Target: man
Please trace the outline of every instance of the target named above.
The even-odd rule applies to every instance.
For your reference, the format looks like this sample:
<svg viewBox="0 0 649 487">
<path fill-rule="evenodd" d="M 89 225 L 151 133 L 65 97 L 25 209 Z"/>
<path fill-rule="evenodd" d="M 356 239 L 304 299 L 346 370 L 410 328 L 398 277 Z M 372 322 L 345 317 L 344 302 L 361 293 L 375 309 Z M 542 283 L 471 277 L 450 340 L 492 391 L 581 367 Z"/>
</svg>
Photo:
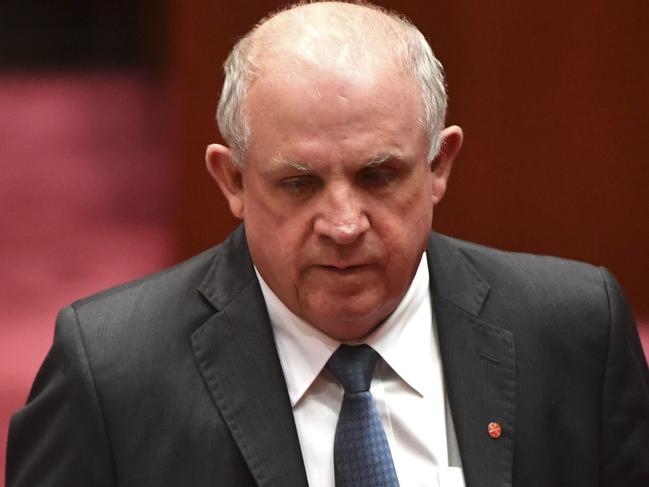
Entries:
<svg viewBox="0 0 649 487">
<path fill-rule="evenodd" d="M 75 303 L 60 313 L 54 344 L 36 380 L 27 405 L 12 420 L 8 453 L 8 485 L 125 486 L 272 486 L 390 485 L 545 486 L 649 486 L 649 375 L 633 321 L 618 285 L 606 270 L 563 260 L 505 253 L 430 233 L 434 207 L 442 198 L 463 134 L 458 127 L 443 128 L 446 100 L 441 68 L 420 33 L 403 19 L 368 5 L 317 3 L 294 7 L 263 21 L 236 45 L 226 64 L 226 79 L 218 111 L 219 128 L 231 147 L 209 145 L 206 165 L 243 225 L 221 245 L 167 271 Z M 352 386 L 346 375 L 364 379 L 361 387 Z"/>
</svg>

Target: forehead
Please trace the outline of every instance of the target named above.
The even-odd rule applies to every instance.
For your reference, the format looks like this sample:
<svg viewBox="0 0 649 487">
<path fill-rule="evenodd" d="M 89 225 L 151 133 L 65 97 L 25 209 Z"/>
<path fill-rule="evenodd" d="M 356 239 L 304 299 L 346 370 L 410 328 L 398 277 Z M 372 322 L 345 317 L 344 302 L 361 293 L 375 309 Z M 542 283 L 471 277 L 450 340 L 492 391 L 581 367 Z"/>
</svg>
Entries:
<svg viewBox="0 0 649 487">
<path fill-rule="evenodd" d="M 246 112 L 251 117 L 267 113 L 298 111 L 302 108 L 316 111 L 321 115 L 351 108 L 351 104 L 360 111 L 367 112 L 380 111 L 386 108 L 406 104 L 410 107 L 420 107 L 421 103 L 416 83 L 410 77 L 396 69 L 390 68 L 347 65 L 326 65 L 324 61 L 318 66 L 302 62 L 291 64 L 278 62 L 274 69 L 251 83 L 247 95 Z M 265 111 L 260 111 L 258 107 L 264 107 Z"/>
<path fill-rule="evenodd" d="M 375 146 L 376 153 L 403 151 L 407 145 L 426 143 L 426 132 L 421 122 L 423 107 L 415 81 L 394 69 L 333 71 L 309 65 L 294 66 L 278 69 L 258 79 L 249 90 L 246 103 L 246 115 L 250 129 L 249 149 L 252 153 L 257 149 L 283 151 L 283 156 L 288 156 L 287 151 L 303 152 L 326 145 L 328 150 L 343 150 L 348 152 L 360 149 L 366 150 L 369 145 Z M 371 157 L 368 153 L 358 157 Z"/>
</svg>

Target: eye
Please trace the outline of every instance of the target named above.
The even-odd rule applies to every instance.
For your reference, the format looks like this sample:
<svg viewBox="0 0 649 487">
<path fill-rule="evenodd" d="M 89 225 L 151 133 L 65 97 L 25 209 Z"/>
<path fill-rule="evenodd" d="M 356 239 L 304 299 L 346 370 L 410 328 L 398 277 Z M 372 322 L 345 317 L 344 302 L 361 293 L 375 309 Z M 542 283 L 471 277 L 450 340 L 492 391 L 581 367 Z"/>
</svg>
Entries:
<svg viewBox="0 0 649 487">
<path fill-rule="evenodd" d="M 279 183 L 280 188 L 289 193 L 299 195 L 307 192 L 310 190 L 315 188 L 318 183 L 317 179 L 311 176 L 295 176 L 282 179 Z"/>
<path fill-rule="evenodd" d="M 395 180 L 397 176 L 397 172 L 395 169 L 387 167 L 378 167 L 376 168 L 367 168 L 360 172 L 359 177 L 359 181 L 366 186 L 377 187 L 386 186 Z"/>
</svg>

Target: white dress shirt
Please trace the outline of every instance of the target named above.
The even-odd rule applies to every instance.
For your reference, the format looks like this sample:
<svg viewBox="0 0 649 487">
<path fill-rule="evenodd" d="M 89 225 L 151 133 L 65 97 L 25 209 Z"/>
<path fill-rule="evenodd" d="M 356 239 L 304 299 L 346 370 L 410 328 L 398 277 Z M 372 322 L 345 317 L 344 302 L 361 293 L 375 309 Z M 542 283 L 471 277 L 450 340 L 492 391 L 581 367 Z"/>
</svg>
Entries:
<svg viewBox="0 0 649 487">
<path fill-rule="evenodd" d="M 395 467 L 401 486 L 465 487 L 455 435 L 446 397 L 429 286 L 429 276 L 426 258 L 424 253 L 412 283 L 401 302 L 384 323 L 363 341 L 377 351 L 382 360 L 378 361 L 370 390 L 372 394 L 390 446 Z M 310 487 L 334 487 L 333 445 L 336 425 L 343 398 L 343 389 L 324 367 L 340 343 L 293 314 L 279 299 L 257 273 L 272 325 L 276 344 L 290 398 L 305 466 Z"/>
</svg>

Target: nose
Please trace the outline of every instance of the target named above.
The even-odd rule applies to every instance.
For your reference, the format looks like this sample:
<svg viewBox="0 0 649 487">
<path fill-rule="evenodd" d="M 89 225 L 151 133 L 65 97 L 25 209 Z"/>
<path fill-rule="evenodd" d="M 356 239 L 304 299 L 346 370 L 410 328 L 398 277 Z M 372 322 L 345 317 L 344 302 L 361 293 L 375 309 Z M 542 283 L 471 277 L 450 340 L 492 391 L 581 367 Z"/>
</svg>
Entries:
<svg viewBox="0 0 649 487">
<path fill-rule="evenodd" d="M 354 194 L 353 189 L 345 187 L 334 187 L 328 191 L 323 201 L 323 209 L 315 220 L 314 229 L 316 234 L 330 239 L 338 245 L 347 245 L 353 243 L 369 229 L 370 223 L 360 198 Z"/>
</svg>

